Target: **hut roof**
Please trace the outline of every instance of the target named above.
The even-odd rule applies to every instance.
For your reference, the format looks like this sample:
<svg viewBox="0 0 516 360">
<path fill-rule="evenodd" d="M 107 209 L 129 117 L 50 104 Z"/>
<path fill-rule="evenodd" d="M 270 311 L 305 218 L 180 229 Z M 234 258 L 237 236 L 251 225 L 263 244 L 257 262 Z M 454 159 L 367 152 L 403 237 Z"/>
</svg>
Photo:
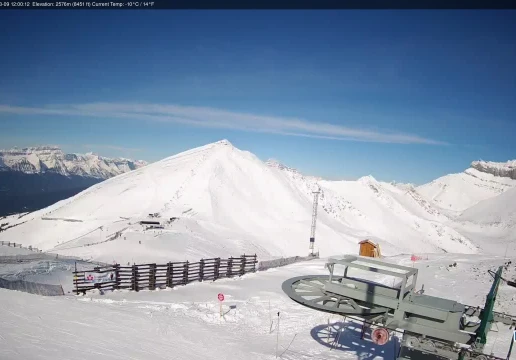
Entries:
<svg viewBox="0 0 516 360">
<path fill-rule="evenodd" d="M 378 245 L 368 239 L 366 239 L 361 241 L 357 244 L 361 244 L 359 245 L 363 244 L 368 243 L 374 246 L 374 247 L 378 247 L 376 246 Z"/>
</svg>

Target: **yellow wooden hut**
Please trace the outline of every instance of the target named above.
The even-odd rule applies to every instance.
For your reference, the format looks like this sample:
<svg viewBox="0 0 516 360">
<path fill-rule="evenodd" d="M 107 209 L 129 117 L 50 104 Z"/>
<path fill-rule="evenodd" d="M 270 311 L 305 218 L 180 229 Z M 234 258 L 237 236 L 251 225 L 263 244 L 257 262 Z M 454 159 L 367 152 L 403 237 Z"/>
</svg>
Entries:
<svg viewBox="0 0 516 360">
<path fill-rule="evenodd" d="M 368 239 L 366 239 L 359 242 L 359 255 L 362 256 L 369 257 L 373 257 L 377 258 L 381 257 L 380 245 L 375 243 Z"/>
</svg>

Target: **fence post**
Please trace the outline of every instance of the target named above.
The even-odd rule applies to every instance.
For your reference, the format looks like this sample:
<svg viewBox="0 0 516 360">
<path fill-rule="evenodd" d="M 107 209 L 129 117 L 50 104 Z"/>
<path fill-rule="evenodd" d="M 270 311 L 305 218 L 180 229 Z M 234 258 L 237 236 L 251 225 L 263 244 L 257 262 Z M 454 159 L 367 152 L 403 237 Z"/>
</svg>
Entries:
<svg viewBox="0 0 516 360">
<path fill-rule="evenodd" d="M 239 270 L 240 276 L 241 276 L 245 274 L 246 259 L 245 254 L 241 256 L 241 257 L 240 272 Z"/>
<path fill-rule="evenodd" d="M 76 295 L 79 295 L 78 282 L 77 265 L 75 261 L 74 279 L 74 282 L 76 291 Z"/>
<path fill-rule="evenodd" d="M 215 262 L 214 275 L 214 281 L 218 279 L 219 278 L 220 268 L 221 259 L 220 258 L 216 258 Z"/>
<path fill-rule="evenodd" d="M 138 266 L 134 265 L 132 267 L 132 279 L 131 277 L 132 283 L 132 290 L 137 291 L 138 291 L 138 281 L 137 276 L 138 270 L 137 272 L 137 267 Z"/>
<path fill-rule="evenodd" d="M 253 261 L 253 270 L 251 271 L 255 272 L 256 272 L 256 270 L 257 256 L 258 255 L 254 254 Z"/>
<path fill-rule="evenodd" d="M 170 261 L 167 265 L 166 282 L 166 286 L 170 288 L 172 287 L 172 281 L 173 269 L 173 265 Z"/>
<path fill-rule="evenodd" d="M 120 264 L 116 264 L 114 265 L 115 271 L 115 283 L 114 288 L 118 290 L 120 287 L 120 282 L 121 284 L 120 277 Z"/>
<path fill-rule="evenodd" d="M 233 275 L 232 266 L 233 268 L 233 259 L 231 256 L 228 260 L 227 265 L 227 277 L 232 277 Z"/>
<path fill-rule="evenodd" d="M 149 278 L 149 284 L 150 290 L 155 290 L 156 286 L 156 264 L 152 264 L 150 265 Z"/>
<path fill-rule="evenodd" d="M 204 259 L 202 259 L 200 260 L 199 273 L 199 281 L 201 281 L 201 283 L 204 279 Z"/>
<path fill-rule="evenodd" d="M 188 260 L 184 263 L 183 268 L 183 285 L 186 285 L 188 282 L 188 278 L 189 264 Z"/>
</svg>

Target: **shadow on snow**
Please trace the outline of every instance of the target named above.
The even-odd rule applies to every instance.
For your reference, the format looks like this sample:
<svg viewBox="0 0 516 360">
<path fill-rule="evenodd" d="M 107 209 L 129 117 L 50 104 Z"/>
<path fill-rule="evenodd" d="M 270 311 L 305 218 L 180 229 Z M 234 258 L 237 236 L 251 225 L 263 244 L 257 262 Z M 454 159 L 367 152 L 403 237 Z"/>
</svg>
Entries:
<svg viewBox="0 0 516 360">
<path fill-rule="evenodd" d="M 328 324 L 318 325 L 311 330 L 311 334 L 312 338 L 322 345 L 329 348 L 333 351 L 341 351 L 356 355 L 357 359 L 362 360 L 395 359 L 398 355 L 400 344 L 399 339 L 396 335 L 392 335 L 389 341 L 383 346 L 374 344 L 370 339 L 371 329 L 366 329 L 364 335 L 364 339 L 361 339 L 362 323 L 351 321 L 337 322 Z"/>
</svg>

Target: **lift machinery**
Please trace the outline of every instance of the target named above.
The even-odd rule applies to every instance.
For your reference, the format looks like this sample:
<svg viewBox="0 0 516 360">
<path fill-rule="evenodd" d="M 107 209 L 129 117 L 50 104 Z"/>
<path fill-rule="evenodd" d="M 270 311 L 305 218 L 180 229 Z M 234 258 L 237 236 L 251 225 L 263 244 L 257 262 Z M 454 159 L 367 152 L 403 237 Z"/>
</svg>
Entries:
<svg viewBox="0 0 516 360">
<path fill-rule="evenodd" d="M 283 291 L 293 300 L 312 309 L 359 319 L 375 327 L 371 334 L 372 341 L 379 345 L 387 343 L 391 331 L 402 331 L 403 335 L 400 344 L 399 360 L 424 358 L 470 360 L 507 360 L 483 353 L 487 335 L 495 321 L 515 327 L 516 317 L 493 311 L 497 293 L 502 277 L 503 266 L 496 273 L 492 272 L 494 279 L 490 292 L 487 296 L 484 308 L 465 305 L 455 301 L 423 294 L 422 290 L 416 291 L 418 269 L 389 263 L 380 260 L 358 256 L 348 255 L 338 259 L 329 259 L 326 265 L 330 275 L 299 276 L 285 281 L 282 286 Z M 358 269 L 377 274 L 398 278 L 398 284 L 392 287 L 376 282 L 347 275 L 350 269 Z M 342 273 L 337 274 L 337 268 L 342 268 Z M 509 285 L 516 286 L 514 282 L 507 281 Z"/>
</svg>

